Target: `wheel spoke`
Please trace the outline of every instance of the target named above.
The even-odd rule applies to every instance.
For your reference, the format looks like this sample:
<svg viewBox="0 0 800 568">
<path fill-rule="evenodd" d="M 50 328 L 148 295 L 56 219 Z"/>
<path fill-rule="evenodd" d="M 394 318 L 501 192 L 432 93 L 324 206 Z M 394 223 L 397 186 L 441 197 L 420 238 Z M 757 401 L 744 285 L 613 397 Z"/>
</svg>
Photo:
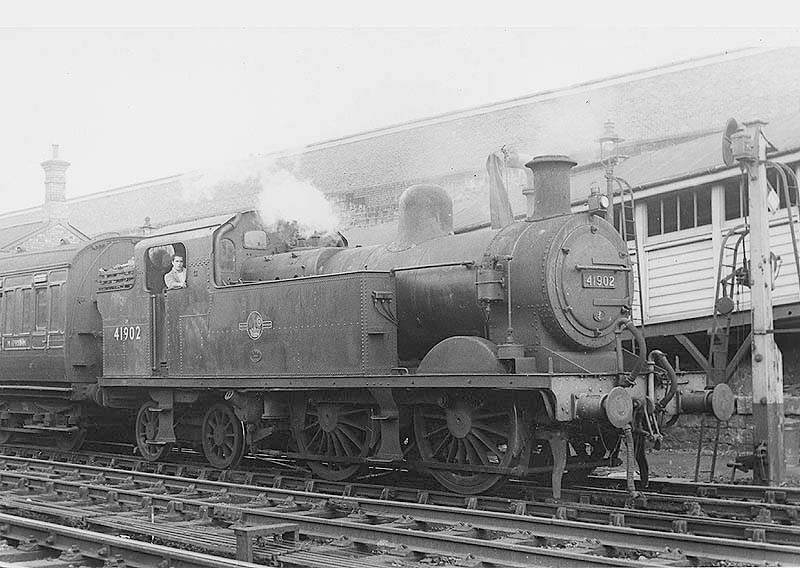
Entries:
<svg viewBox="0 0 800 568">
<path fill-rule="evenodd" d="M 446 417 L 442 414 L 436 414 L 422 413 L 421 416 L 426 419 L 431 420 L 435 420 L 441 422 L 446 423 Z"/>
<path fill-rule="evenodd" d="M 350 428 L 342 426 L 338 430 L 343 438 L 350 442 L 352 446 L 358 449 L 363 445 L 363 442 L 359 440 L 358 436 L 353 433 Z"/>
<path fill-rule="evenodd" d="M 472 431 L 480 431 L 495 435 L 502 439 L 506 438 L 508 434 L 507 430 L 501 430 L 502 426 L 497 427 L 477 422 L 473 422 L 472 427 Z"/>
<path fill-rule="evenodd" d="M 343 424 L 364 431 L 368 431 L 369 427 L 366 423 L 359 423 L 354 421 L 350 419 L 343 419 L 339 418 L 339 424 Z"/>
<path fill-rule="evenodd" d="M 331 433 L 334 450 L 336 456 L 345 456 L 350 454 L 346 449 L 344 444 L 340 437 L 341 435 L 339 431 L 335 431 Z"/>
<path fill-rule="evenodd" d="M 508 414 L 504 412 L 488 412 L 481 414 L 477 414 L 472 417 L 473 421 L 480 421 L 495 418 L 507 418 Z"/>
<path fill-rule="evenodd" d="M 466 463 L 466 454 L 464 445 L 464 441 L 462 439 L 458 439 L 456 443 L 457 447 L 456 455 L 455 459 L 457 463 L 462 464 Z"/>
<path fill-rule="evenodd" d="M 448 429 L 449 428 L 446 425 L 439 427 L 426 433 L 424 437 L 429 438 L 439 433 Z"/>
<path fill-rule="evenodd" d="M 489 460 L 485 453 L 481 447 L 479 447 L 478 443 L 483 444 L 480 440 L 479 441 L 473 433 L 469 433 L 465 439 L 468 440 L 468 447 L 473 455 L 484 465 L 489 465 Z M 477 463 L 474 459 L 471 463 Z"/>
<path fill-rule="evenodd" d="M 472 435 L 484 445 L 486 449 L 495 454 L 499 456 L 499 451 L 497 445 L 487 438 L 481 431 L 473 429 L 470 433 Z"/>
<path fill-rule="evenodd" d="M 344 416 L 356 414 L 362 414 L 366 415 L 367 413 L 368 412 L 361 408 L 357 408 L 345 411 L 340 411 L 339 413 L 339 417 Z"/>
<path fill-rule="evenodd" d="M 316 446 L 315 443 L 324 433 L 324 432 L 320 427 L 315 433 L 307 443 L 307 445 L 309 449 L 313 448 L 318 447 L 319 444 L 321 444 L 321 439 L 320 441 Z"/>
<path fill-rule="evenodd" d="M 445 461 L 448 463 L 452 463 L 454 461 L 457 450 L 457 441 L 455 438 L 451 438 L 451 442 L 448 449 L 447 457 Z"/>
</svg>

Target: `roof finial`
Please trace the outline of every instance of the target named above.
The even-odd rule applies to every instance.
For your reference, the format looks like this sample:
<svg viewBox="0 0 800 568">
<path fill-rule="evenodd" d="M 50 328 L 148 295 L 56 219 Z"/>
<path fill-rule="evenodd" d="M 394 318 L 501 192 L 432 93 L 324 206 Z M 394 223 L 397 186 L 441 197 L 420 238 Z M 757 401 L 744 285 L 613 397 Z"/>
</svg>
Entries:
<svg viewBox="0 0 800 568">
<path fill-rule="evenodd" d="M 51 145 L 52 149 L 52 159 L 54 160 L 58 159 L 59 145 L 57 144 L 53 144 Z"/>
</svg>

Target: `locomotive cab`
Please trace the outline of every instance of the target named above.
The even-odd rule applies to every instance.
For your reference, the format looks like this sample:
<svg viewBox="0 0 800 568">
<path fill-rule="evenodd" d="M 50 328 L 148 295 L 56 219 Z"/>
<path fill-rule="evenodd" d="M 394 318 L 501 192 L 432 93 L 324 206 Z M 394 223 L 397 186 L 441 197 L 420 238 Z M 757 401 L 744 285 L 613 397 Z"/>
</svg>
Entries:
<svg viewBox="0 0 800 568">
<path fill-rule="evenodd" d="M 182 314 L 203 313 L 203 306 L 208 304 L 207 275 L 210 253 L 209 239 L 210 229 L 204 228 L 187 232 L 167 234 L 141 240 L 136 246 L 132 260 L 123 266 L 109 267 L 101 276 L 98 298 L 98 307 L 102 315 L 104 338 L 108 338 L 103 345 L 105 366 L 104 375 L 138 377 L 169 376 L 180 356 L 170 357 L 170 345 L 179 346 L 180 339 L 175 331 L 176 321 Z M 176 255 L 184 257 L 187 287 L 167 291 L 164 278 L 172 266 L 172 258 Z M 105 275 L 120 272 L 127 274 L 128 278 L 124 286 L 112 285 Z"/>
</svg>

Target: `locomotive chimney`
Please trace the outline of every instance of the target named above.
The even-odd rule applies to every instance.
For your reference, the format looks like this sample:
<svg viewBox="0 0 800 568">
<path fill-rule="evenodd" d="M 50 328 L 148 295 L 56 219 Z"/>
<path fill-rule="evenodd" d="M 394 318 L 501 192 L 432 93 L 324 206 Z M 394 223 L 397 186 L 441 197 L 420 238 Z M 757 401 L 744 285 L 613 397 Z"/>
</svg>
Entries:
<svg viewBox="0 0 800 568">
<path fill-rule="evenodd" d="M 527 222 L 559 215 L 571 213 L 570 174 L 570 169 L 577 164 L 568 157 L 563 155 L 547 155 L 535 157 L 525 165 L 533 171 L 533 188 L 523 190 L 527 203 Z"/>
<path fill-rule="evenodd" d="M 453 207 L 451 199 L 444 189 L 438 186 L 421 184 L 410 187 L 404 191 L 399 200 L 399 212 L 398 233 L 392 248 L 396 250 L 405 249 L 430 239 L 452 233 L 453 229 Z"/>
</svg>

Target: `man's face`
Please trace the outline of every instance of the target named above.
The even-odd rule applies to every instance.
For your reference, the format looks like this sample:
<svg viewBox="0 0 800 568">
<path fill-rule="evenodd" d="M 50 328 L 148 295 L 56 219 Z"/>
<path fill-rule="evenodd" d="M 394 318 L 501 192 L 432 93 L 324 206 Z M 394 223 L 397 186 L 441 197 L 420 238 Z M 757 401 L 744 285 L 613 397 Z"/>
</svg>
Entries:
<svg viewBox="0 0 800 568">
<path fill-rule="evenodd" d="M 179 257 L 175 257 L 172 261 L 173 268 L 177 270 L 181 270 L 183 268 L 184 262 L 183 258 Z"/>
</svg>

